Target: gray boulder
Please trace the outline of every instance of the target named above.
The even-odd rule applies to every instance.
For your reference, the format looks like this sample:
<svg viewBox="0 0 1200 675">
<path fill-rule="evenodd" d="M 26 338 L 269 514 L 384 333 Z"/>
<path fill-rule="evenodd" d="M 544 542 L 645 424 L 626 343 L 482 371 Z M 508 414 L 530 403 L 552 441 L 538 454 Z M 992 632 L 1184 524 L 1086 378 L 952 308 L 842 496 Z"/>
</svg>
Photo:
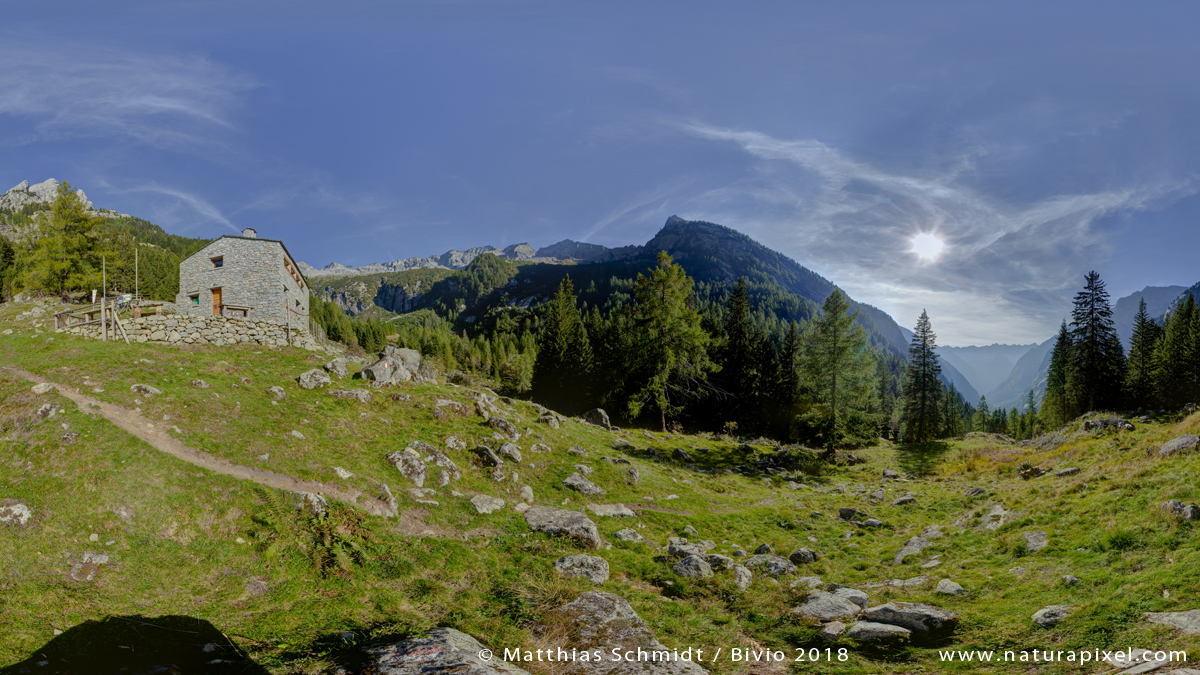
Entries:
<svg viewBox="0 0 1200 675">
<path fill-rule="evenodd" d="M 498 450 L 498 454 L 504 457 L 506 457 L 518 463 L 522 462 L 522 457 L 520 449 L 518 446 L 512 443 L 503 443 Z"/>
<path fill-rule="evenodd" d="M 788 560 L 779 556 L 764 554 L 759 554 L 751 557 L 744 562 L 744 566 L 751 569 L 762 568 L 762 572 L 772 577 L 779 576 L 791 573 L 796 570 L 796 566 Z"/>
<path fill-rule="evenodd" d="M 615 648 L 620 655 L 628 651 L 663 652 L 670 651 L 659 642 L 644 622 L 622 597 L 602 591 L 590 591 L 582 594 L 572 602 L 544 615 L 542 631 L 564 631 L 571 637 L 563 648 L 592 652 L 599 651 L 604 661 L 567 661 L 555 663 L 552 672 L 556 675 L 707 675 L 707 671 L 697 663 L 684 660 L 635 661 L 619 660 L 612 655 Z"/>
<path fill-rule="evenodd" d="M 521 434 L 517 427 L 507 420 L 502 418 L 493 416 L 489 418 L 488 425 L 499 432 L 508 437 L 510 441 L 515 442 L 520 438 Z"/>
<path fill-rule="evenodd" d="M 865 592 L 855 588 L 834 584 L 830 584 L 829 592 L 838 597 L 853 603 L 861 609 L 866 609 L 869 603 L 869 595 Z"/>
<path fill-rule="evenodd" d="M 431 673 L 454 673 L 458 675 L 529 675 L 528 672 L 493 655 L 488 661 L 480 657 L 485 647 L 471 636 L 451 628 L 435 628 L 425 637 L 407 639 L 389 643 L 370 645 L 362 649 L 363 672 L 377 673 L 381 675 L 427 675 Z M 334 673 L 347 671 L 339 669 Z"/>
<path fill-rule="evenodd" d="M 857 615 L 861 609 L 859 605 L 846 598 L 824 591 L 817 590 L 810 593 L 802 604 L 792 611 L 796 614 L 821 621 L 828 621 Z"/>
<path fill-rule="evenodd" d="M 773 554 L 774 551 L 770 544 L 765 543 L 762 544 L 754 550 L 754 553 L 759 554 Z"/>
<path fill-rule="evenodd" d="M 349 376 L 348 367 L 349 360 L 344 357 L 337 357 L 324 365 L 324 368 L 327 372 L 340 378 L 344 378 Z"/>
<path fill-rule="evenodd" d="M 355 388 L 357 389 L 339 390 L 329 392 L 332 397 L 343 400 L 356 400 L 362 403 L 369 403 L 372 399 L 371 393 L 365 389 Z"/>
<path fill-rule="evenodd" d="M 935 592 L 948 595 L 961 595 L 965 593 L 965 591 L 961 585 L 948 579 L 944 579 L 939 581 L 936 587 Z"/>
<path fill-rule="evenodd" d="M 313 389 L 329 385 L 332 381 L 328 374 L 324 371 L 319 369 L 312 369 L 301 374 L 298 378 L 299 387 L 306 389 Z"/>
<path fill-rule="evenodd" d="M 55 388 L 54 384 L 50 383 L 41 383 L 33 385 L 31 389 L 35 395 L 44 395 L 54 390 Z"/>
<path fill-rule="evenodd" d="M 587 509 L 597 516 L 608 517 L 636 517 L 636 513 L 623 504 L 588 504 Z"/>
<path fill-rule="evenodd" d="M 818 633 L 818 637 L 827 641 L 834 641 L 844 634 L 846 630 L 846 625 L 839 621 L 832 621 L 824 625 L 820 633 Z"/>
<path fill-rule="evenodd" d="M 1043 608 L 1039 610 L 1032 615 L 1032 621 L 1046 628 L 1053 626 L 1069 616 L 1074 610 L 1074 606 L 1062 605 L 1056 605 Z"/>
<path fill-rule="evenodd" d="M 847 631 L 846 636 L 860 642 L 870 642 L 892 640 L 911 636 L 911 631 L 900 626 L 869 621 L 859 621 Z"/>
<path fill-rule="evenodd" d="M 489 514 L 504 508 L 506 504 L 505 500 L 481 494 L 477 494 L 471 498 L 470 502 L 479 514 Z"/>
<path fill-rule="evenodd" d="M 916 498 L 910 495 L 905 495 L 891 502 L 891 506 L 901 506 L 911 504 L 916 504 Z"/>
<path fill-rule="evenodd" d="M 1169 457 L 1175 454 L 1196 449 L 1200 442 L 1200 436 L 1190 434 L 1186 434 L 1169 441 L 1162 445 L 1159 451 L 1160 456 L 1165 457 Z"/>
<path fill-rule="evenodd" d="M 422 487 L 426 476 L 426 467 L 424 463 L 420 458 L 409 452 L 399 451 L 393 451 L 386 454 L 386 459 L 394 465 L 401 474 L 413 481 L 417 487 Z"/>
<path fill-rule="evenodd" d="M 626 528 L 613 533 L 615 538 L 622 541 L 641 542 L 645 541 L 641 534 L 630 528 Z"/>
<path fill-rule="evenodd" d="M 1145 618 L 1151 622 L 1174 627 L 1184 634 L 1196 635 L 1200 633 L 1200 609 L 1176 612 L 1152 612 L 1144 614 Z"/>
<path fill-rule="evenodd" d="M 865 610 L 863 618 L 868 621 L 895 625 L 919 632 L 938 632 L 952 630 L 957 624 L 959 618 L 956 614 L 934 606 L 920 603 L 900 602 L 892 602 Z"/>
<path fill-rule="evenodd" d="M 674 573 L 680 576 L 696 578 L 708 577 L 713 575 L 712 568 L 704 558 L 699 555 L 689 555 L 673 565 L 672 569 Z"/>
<path fill-rule="evenodd" d="M 796 565 L 814 563 L 820 558 L 820 554 L 805 547 L 801 547 L 789 555 L 788 560 Z"/>
<path fill-rule="evenodd" d="M 1162 512 L 1170 516 L 1186 520 L 1200 520 L 1200 506 L 1195 504 L 1187 505 L 1178 500 L 1169 500 L 1161 505 Z"/>
<path fill-rule="evenodd" d="M 894 558 L 894 564 L 899 565 L 909 556 L 918 554 L 927 547 L 935 546 L 934 542 L 929 541 L 921 537 L 913 537 L 906 541 L 902 548 L 896 554 Z"/>
<path fill-rule="evenodd" d="M 735 564 L 732 568 L 734 577 L 734 582 L 740 589 L 744 590 L 751 585 L 753 578 L 753 573 L 744 566 Z"/>
<path fill-rule="evenodd" d="M 159 389 L 150 385 L 142 384 L 135 384 L 130 387 L 131 391 L 147 396 L 152 395 L 161 395 L 162 391 Z"/>
<path fill-rule="evenodd" d="M 525 512 L 524 517 L 527 524 L 532 530 L 554 535 L 559 535 L 574 538 L 589 548 L 596 549 L 602 545 L 597 526 L 583 513 L 547 507 L 534 507 Z"/>
<path fill-rule="evenodd" d="M 276 386 L 271 386 L 266 389 L 267 393 L 271 395 L 273 399 L 278 400 L 282 400 L 286 398 L 286 391 L 282 387 Z"/>
<path fill-rule="evenodd" d="M 1070 467 L 1054 471 L 1056 477 L 1065 477 L 1075 475 L 1080 473 L 1081 469 L 1077 467 Z"/>
<path fill-rule="evenodd" d="M 1042 531 L 1033 531 L 1027 532 L 1022 535 L 1026 548 L 1030 552 L 1036 552 L 1048 547 L 1048 537 L 1046 533 Z"/>
<path fill-rule="evenodd" d="M 479 455 L 485 466 L 492 467 L 503 467 L 506 463 L 496 453 L 486 446 L 477 446 L 474 450 L 477 455 Z"/>
<path fill-rule="evenodd" d="M 737 564 L 732 557 L 716 554 L 708 554 L 706 559 L 710 566 L 715 570 L 724 570 L 731 569 Z"/>
<path fill-rule="evenodd" d="M 696 543 L 688 543 L 684 539 L 682 543 L 670 543 L 668 546 L 668 555 L 671 557 L 681 558 L 696 555 L 702 556 L 706 554 L 707 549 L 702 544 Z"/>
<path fill-rule="evenodd" d="M 605 490 L 582 476 L 580 473 L 574 473 L 563 480 L 563 484 L 567 487 L 578 491 L 587 495 L 597 495 L 606 494 Z"/>
<path fill-rule="evenodd" d="M 0 525 L 7 526 L 23 526 L 27 524 L 32 515 L 32 511 L 23 501 L 16 499 L 4 499 L 0 504 Z"/>
<path fill-rule="evenodd" d="M 595 408 L 584 413 L 582 417 L 585 421 L 598 426 L 609 428 L 611 425 L 608 414 L 603 409 Z"/>
<path fill-rule="evenodd" d="M 994 504 L 990 510 L 982 518 L 982 528 L 989 530 L 996 530 L 1005 524 L 1012 513 L 999 504 Z"/>
<path fill-rule="evenodd" d="M 603 558 L 581 554 L 563 556 L 554 562 L 554 567 L 563 577 L 584 577 L 596 584 L 601 584 L 609 578 L 610 572 L 608 563 Z"/>
</svg>

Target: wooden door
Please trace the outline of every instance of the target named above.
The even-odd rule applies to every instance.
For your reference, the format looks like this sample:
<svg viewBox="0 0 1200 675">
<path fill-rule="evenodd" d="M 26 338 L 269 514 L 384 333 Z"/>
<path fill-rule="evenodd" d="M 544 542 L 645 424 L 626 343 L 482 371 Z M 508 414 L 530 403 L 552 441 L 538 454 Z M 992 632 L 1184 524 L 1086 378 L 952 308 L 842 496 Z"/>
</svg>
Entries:
<svg viewBox="0 0 1200 675">
<path fill-rule="evenodd" d="M 222 292 L 222 288 L 212 288 L 212 316 L 221 316 Z"/>
</svg>

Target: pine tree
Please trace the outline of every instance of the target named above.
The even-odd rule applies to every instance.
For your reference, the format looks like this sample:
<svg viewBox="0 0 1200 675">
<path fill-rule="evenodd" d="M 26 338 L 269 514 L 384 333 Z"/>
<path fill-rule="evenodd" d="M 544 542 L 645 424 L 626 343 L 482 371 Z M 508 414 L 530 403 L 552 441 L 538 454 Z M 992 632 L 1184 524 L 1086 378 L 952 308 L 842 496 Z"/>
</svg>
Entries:
<svg viewBox="0 0 1200 675">
<path fill-rule="evenodd" d="M 1185 301 L 1178 304 L 1167 318 L 1163 333 L 1154 354 L 1154 382 L 1160 404 L 1169 409 L 1177 409 L 1189 401 L 1195 389 L 1192 379 L 1192 365 L 1196 358 L 1196 345 L 1191 328 L 1198 308 L 1190 292 Z"/>
<path fill-rule="evenodd" d="M 757 366 L 757 357 L 762 355 L 763 341 L 754 329 L 751 319 L 751 309 L 745 278 L 739 278 L 728 300 L 724 323 L 719 327 L 724 336 L 723 343 L 718 351 L 718 361 L 721 366 L 720 385 L 731 399 L 726 405 L 726 416 L 746 428 L 750 412 L 760 408 L 756 400 L 760 385 L 761 374 Z"/>
<path fill-rule="evenodd" d="M 1047 427 L 1057 427 L 1075 417 L 1075 394 L 1068 379 L 1068 365 L 1072 359 L 1072 344 L 1070 334 L 1064 319 L 1060 328 L 1060 332 L 1052 352 L 1048 373 L 1046 390 L 1043 399 L 1041 414 Z"/>
<path fill-rule="evenodd" d="M 990 418 L 991 412 L 986 400 L 986 396 L 981 396 L 979 405 L 976 410 L 974 419 L 972 424 L 972 428 L 977 431 L 988 431 L 988 425 Z"/>
<path fill-rule="evenodd" d="M 936 336 L 932 330 L 927 312 L 923 309 L 910 345 L 905 383 L 905 417 L 906 423 L 905 440 L 910 443 L 924 443 L 936 438 L 939 428 L 939 401 L 944 389 L 939 378 L 941 370 L 936 353 Z"/>
<path fill-rule="evenodd" d="M 807 332 L 802 358 L 804 381 L 817 400 L 827 407 L 832 433 L 827 440 L 831 446 L 845 434 L 845 418 L 852 410 L 863 411 L 875 404 L 875 362 L 862 327 L 854 324 L 858 313 L 849 314 L 850 305 L 845 295 L 836 287 L 826 299 L 822 307 L 822 315 L 812 321 Z"/>
<path fill-rule="evenodd" d="M 1109 297 L 1104 283 L 1096 272 L 1092 271 L 1085 275 L 1085 288 L 1075 296 L 1071 327 L 1072 357 L 1068 365 L 1068 376 L 1079 389 L 1081 403 L 1086 403 L 1088 411 L 1114 407 L 1120 403 L 1121 371 L 1125 360 L 1120 342 L 1116 337 Z"/>
<path fill-rule="evenodd" d="M 569 276 L 564 276 L 555 295 L 549 303 L 549 310 L 543 322 L 537 345 L 532 387 L 534 399 L 568 414 L 575 414 L 586 408 L 589 398 L 588 376 L 592 368 L 593 355 L 585 325 L 576 304 L 574 288 Z"/>
<path fill-rule="evenodd" d="M 1162 334 L 1162 329 L 1148 314 L 1145 299 L 1141 298 L 1138 311 L 1135 317 L 1124 384 L 1125 392 L 1129 405 L 1136 408 L 1149 407 L 1154 389 L 1154 353 Z"/>
<path fill-rule="evenodd" d="M 707 376 L 718 369 L 708 356 L 710 337 L 701 326 L 701 316 L 692 305 L 693 281 L 667 252 L 663 251 L 658 254 L 657 265 L 646 275 L 639 273 L 634 288 L 637 303 L 634 325 L 632 391 L 627 403 L 630 417 L 638 417 L 648 406 L 658 412 L 662 431 L 667 431 L 667 419 L 681 413 L 685 399 L 701 397 L 708 389 Z"/>
</svg>

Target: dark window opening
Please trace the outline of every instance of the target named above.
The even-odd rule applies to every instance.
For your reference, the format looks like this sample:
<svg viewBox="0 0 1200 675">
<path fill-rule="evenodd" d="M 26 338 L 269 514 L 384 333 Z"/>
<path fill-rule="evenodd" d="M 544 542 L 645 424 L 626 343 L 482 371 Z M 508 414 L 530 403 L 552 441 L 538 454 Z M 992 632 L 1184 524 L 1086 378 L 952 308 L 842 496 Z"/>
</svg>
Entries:
<svg viewBox="0 0 1200 675">
<path fill-rule="evenodd" d="M 219 268 L 223 267 L 223 256 L 215 257 L 211 259 L 214 268 Z"/>
</svg>

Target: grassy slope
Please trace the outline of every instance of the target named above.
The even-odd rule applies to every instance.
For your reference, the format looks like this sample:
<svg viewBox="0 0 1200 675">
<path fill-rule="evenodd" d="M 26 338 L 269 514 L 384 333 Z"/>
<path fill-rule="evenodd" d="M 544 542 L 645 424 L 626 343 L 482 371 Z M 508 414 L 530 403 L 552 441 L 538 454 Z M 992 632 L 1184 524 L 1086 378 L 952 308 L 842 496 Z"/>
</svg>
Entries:
<svg viewBox="0 0 1200 675">
<path fill-rule="evenodd" d="M 789 615 L 805 593 L 758 579 L 748 591 L 738 591 L 727 572 L 697 583 L 679 580 L 656 547 L 613 540 L 613 531 L 632 525 L 659 545 L 690 523 L 722 553 L 769 543 L 784 555 L 804 544 L 825 556 L 799 573 L 849 585 L 928 573 L 932 583 L 920 589 L 871 592 L 873 605 L 895 599 L 934 603 L 960 613 L 963 623 L 948 645 L 961 649 L 1169 647 L 1200 653 L 1200 641 L 1140 621 L 1140 612 L 1200 608 L 1200 558 L 1194 529 L 1157 515 L 1157 505 L 1170 497 L 1195 501 L 1200 490 L 1200 460 L 1195 455 L 1159 461 L 1144 451 L 1200 424 L 1195 418 L 1178 426 L 1149 424 L 1117 437 L 1079 437 L 1052 451 L 1012 447 L 986 437 L 910 451 L 886 445 L 861 452 L 869 463 L 802 478 L 809 485 L 846 491 L 792 490 L 779 478 L 697 474 L 677 463 L 628 454 L 643 473 L 639 487 L 625 486 L 618 467 L 598 459 L 627 454 L 612 447 L 615 434 L 570 421 L 557 431 L 538 424 L 528 404 L 511 403 L 505 416 L 543 436 L 552 453 L 531 453 L 532 439 L 522 439 L 521 483 L 496 484 L 468 453 L 448 452 L 464 473 L 457 498 L 441 488 L 437 508 L 409 502 L 406 482 L 383 456 L 418 439 L 440 447 L 448 434 L 496 445 L 479 417 L 432 418 L 435 399 L 469 400 L 466 388 L 430 385 L 404 387 L 412 401 L 393 401 L 380 389 L 370 404 L 333 400 L 327 391 L 298 389 L 293 376 L 319 363 L 305 352 L 234 347 L 185 350 L 167 346 L 108 344 L 37 331 L 36 322 L 14 320 L 23 307 L 0 306 L 0 329 L 15 328 L 15 335 L 0 337 L 0 365 L 15 364 L 61 383 L 102 387 L 94 397 L 140 409 L 149 419 L 179 426 L 185 443 L 241 463 L 373 492 L 378 481 L 390 484 L 402 503 L 400 519 L 366 518 L 374 562 L 349 574 L 319 575 L 296 548 L 280 559 L 265 550 L 261 520 L 271 509 L 266 491 L 231 478 L 216 476 L 159 453 L 54 394 L 34 398 L 27 383 L 0 374 L 0 498 L 22 497 L 35 512 L 35 526 L 0 534 L 0 666 L 21 660 L 52 638 L 52 632 L 107 615 L 187 615 L 210 621 L 272 672 L 316 672 L 347 630 L 359 640 L 442 625 L 455 626 L 498 648 L 537 644 L 527 622 L 592 586 L 589 581 L 558 579 L 550 566 L 557 557 L 579 551 L 571 543 L 529 533 L 514 505 L 521 484 L 531 484 L 539 503 L 578 509 L 588 500 L 560 485 L 576 463 L 588 463 L 609 494 L 596 501 L 640 506 L 637 519 L 594 518 L 614 549 L 602 552 L 614 574 L 601 588 L 624 596 L 668 646 L 815 646 L 816 628 Z M 940 663 L 932 645 L 854 651 L 836 672 L 973 672 L 974 668 Z M 684 448 L 703 466 L 730 467 L 745 462 L 733 441 L 635 432 L 617 433 L 639 447 Z M 932 523 L 950 534 L 899 568 L 891 564 L 895 550 Z M 110 552 L 112 560 L 90 584 L 65 577 L 85 550 Z M 1045 467 L 1079 466 L 1079 476 L 1022 481 L 1011 469 L 1023 460 Z M 996 501 L 1022 515 L 996 533 L 975 528 L 975 517 Z M 1079 612 L 1049 631 L 1030 623 L 1030 614 L 1049 604 L 1078 604 Z M 878 531 L 855 530 L 833 517 L 841 506 L 857 506 L 889 524 Z M 476 491 L 506 498 L 511 507 L 489 515 L 477 515 L 466 500 Z M 1019 535 L 1038 528 L 1050 534 L 1050 548 L 1026 555 Z M 943 577 L 960 582 L 970 593 L 961 599 L 936 596 L 931 585 Z M 137 381 L 155 385 L 165 394 L 139 401 L 128 388 Z M 44 421 L 33 412 L 47 400 L 64 406 L 65 413 Z M 896 468 L 917 479 L 880 483 L 883 468 Z M 918 496 L 917 506 L 893 507 L 888 503 L 910 489 Z M 283 385 L 289 396 L 274 406 L 263 389 Z M 966 499 L 962 491 L 977 484 L 990 490 L 984 498 Z M 744 668 L 722 660 L 712 672 L 744 672 Z M 565 452 L 572 444 L 588 449 L 587 461 Z M 919 565 L 938 553 L 944 562 L 929 571 Z M 883 503 L 869 504 L 866 492 L 884 489 Z M 1073 588 L 1060 583 L 1064 573 L 1083 579 Z M 356 474 L 346 481 L 335 477 L 335 465 Z M 198 377 L 213 385 L 207 390 L 189 385 Z M 82 434 L 71 444 L 61 438 L 67 431 Z M 1064 665 L 1040 672 L 1073 672 Z"/>
</svg>

